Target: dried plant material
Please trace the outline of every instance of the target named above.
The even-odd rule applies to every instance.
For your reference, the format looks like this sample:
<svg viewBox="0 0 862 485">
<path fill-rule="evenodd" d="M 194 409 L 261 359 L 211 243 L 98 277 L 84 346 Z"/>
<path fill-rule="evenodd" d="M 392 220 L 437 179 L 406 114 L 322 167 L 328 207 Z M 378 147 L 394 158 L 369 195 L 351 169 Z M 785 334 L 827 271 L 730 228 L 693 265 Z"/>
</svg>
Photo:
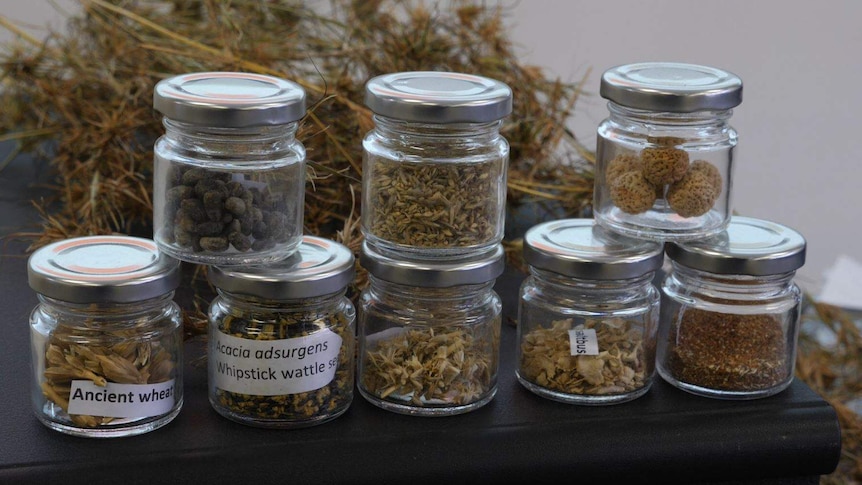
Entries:
<svg viewBox="0 0 862 485">
<path fill-rule="evenodd" d="M 554 320 L 548 328 L 535 328 L 522 337 L 519 367 L 519 374 L 523 379 L 550 390 L 573 395 L 598 396 L 628 393 L 643 388 L 652 374 L 652 364 L 646 359 L 655 354 L 645 346 L 642 323 L 618 318 L 608 319 L 587 319 L 582 325 L 574 325 L 573 319 Z M 595 329 L 599 351 L 598 355 L 572 355 L 569 330 L 584 329 Z"/>
<path fill-rule="evenodd" d="M 714 200 L 717 200 L 721 194 L 723 187 L 722 178 L 720 172 L 716 166 L 704 160 L 694 160 L 689 167 L 689 173 L 702 173 L 709 181 L 712 186 Z"/>
<path fill-rule="evenodd" d="M 689 165 L 689 154 L 684 150 L 671 147 L 661 147 L 659 148 L 645 148 L 641 151 L 640 155 L 643 165 L 643 174 L 647 181 L 654 185 L 666 185 L 679 181 L 685 175 Z"/>
<path fill-rule="evenodd" d="M 820 478 L 820 483 L 826 485 L 839 485 L 862 482 L 862 406 L 860 398 L 862 394 L 862 333 L 860 329 L 860 315 L 828 304 L 815 302 L 808 299 L 804 305 L 796 363 L 796 376 L 804 381 L 816 392 L 832 405 L 836 411 L 841 430 L 842 453 L 837 467 L 833 472 Z"/>
<path fill-rule="evenodd" d="M 733 314 L 708 311 L 695 308 L 684 308 L 681 316 L 675 317 L 668 336 L 666 368 L 672 377 L 683 383 L 715 390 L 739 392 L 765 390 L 780 384 L 790 377 L 791 371 L 786 338 L 780 320 L 773 314 Z"/>
<path fill-rule="evenodd" d="M 696 217 L 707 213 L 713 206 L 721 189 L 717 191 L 710 173 L 703 170 L 690 171 L 678 182 L 670 185 L 666 195 L 666 199 L 670 208 L 682 217 Z"/>
<path fill-rule="evenodd" d="M 366 2 L 335 0 L 328 11 L 302 1 L 274 2 L 213 0 L 155 1 L 81 0 L 83 15 L 70 18 L 62 30 L 52 31 L 44 45 L 23 33 L 0 55 L 4 84 L 0 94 L 0 127 L 19 139 L 22 151 L 33 152 L 45 147 L 57 176 L 57 210 L 47 211 L 49 201 L 38 203 L 43 212 L 43 228 L 34 235 L 33 247 L 83 234 L 148 233 L 152 222 L 153 143 L 163 130 L 152 106 L 153 87 L 161 79 L 176 74 L 205 71 L 245 71 L 277 76 L 300 83 L 308 94 L 310 109 L 296 137 L 307 149 L 309 159 L 304 214 L 305 232 L 342 241 L 361 240 L 358 225 L 346 223 L 350 214 L 359 212 L 361 138 L 372 128 L 371 113 L 363 105 L 365 81 L 376 75 L 400 71 L 433 70 L 471 73 L 497 79 L 512 87 L 517 103 L 500 131 L 509 143 L 508 204 L 549 201 L 562 206 L 566 214 L 579 214 L 593 200 L 592 157 L 566 128 L 581 90 L 580 83 L 549 79 L 541 68 L 523 64 L 508 36 L 506 8 L 468 0 L 443 3 L 389 0 Z M 224 241 L 207 241 L 218 250 Z"/>
<path fill-rule="evenodd" d="M 391 335 L 375 338 L 374 334 L 367 337 L 368 344 L 363 357 L 364 365 L 361 383 L 365 391 L 384 400 L 421 407 L 442 407 L 466 405 L 480 400 L 490 392 L 496 380 L 496 365 L 499 331 L 489 332 L 489 329 L 499 329 L 499 315 L 495 321 L 485 323 L 479 327 L 447 326 L 423 328 L 405 328 Z"/>
<path fill-rule="evenodd" d="M 682 145 L 686 142 L 685 138 L 669 136 L 648 136 L 646 140 L 648 143 L 662 147 L 678 147 Z"/>
<path fill-rule="evenodd" d="M 624 212 L 631 214 L 636 214 L 644 212 L 653 207 L 657 197 L 657 193 L 656 186 L 647 181 L 641 172 L 634 171 L 630 171 L 622 174 L 615 178 L 609 187 L 609 191 L 611 199 L 616 206 Z"/>
<path fill-rule="evenodd" d="M 400 162 L 369 155 L 367 165 L 371 171 L 364 215 L 368 238 L 372 236 L 393 244 L 421 248 L 450 248 L 484 246 L 497 243 L 502 237 L 502 215 L 505 203 L 501 186 L 504 180 L 505 160 L 498 159 L 477 163 L 447 162 L 443 163 L 421 162 Z"/>
<path fill-rule="evenodd" d="M 611 184 L 622 174 L 628 172 L 641 172 L 643 168 L 643 165 L 640 157 L 634 154 L 620 154 L 609 161 L 605 173 L 605 177 L 606 183 Z"/>
<path fill-rule="evenodd" d="M 192 252 L 260 252 L 297 240 L 301 233 L 300 221 L 304 164 L 292 163 L 273 170 L 233 171 L 174 165 L 166 181 L 165 203 L 162 227 L 156 227 L 156 240 L 172 247 L 179 253 Z"/>
<path fill-rule="evenodd" d="M 81 327 L 61 324 L 49 336 L 44 356 L 43 380 L 40 385 L 46 399 L 66 412 L 69 408 L 72 380 L 88 380 L 97 386 L 104 387 L 109 383 L 128 384 L 155 384 L 169 381 L 175 377 L 182 343 L 175 332 L 154 332 L 151 338 L 140 340 L 140 331 L 127 328 L 108 330 L 85 329 L 83 333 L 87 339 L 82 338 Z M 68 416 L 75 425 L 86 428 L 93 428 L 112 423 L 118 418 L 72 414 Z M 173 327 L 172 321 L 165 324 L 147 322 L 152 328 Z"/>
<path fill-rule="evenodd" d="M 342 309 L 334 312 L 314 311 L 299 311 L 300 303 L 293 312 L 283 305 L 278 312 L 273 306 L 264 305 L 244 310 L 237 309 L 214 322 L 218 331 L 238 338 L 262 341 L 284 340 L 312 335 L 327 328 L 342 338 L 334 378 L 326 385 L 313 391 L 290 394 L 266 395 L 253 395 L 228 391 L 216 388 L 213 396 L 223 409 L 239 416 L 258 420 L 292 422 L 312 422 L 340 414 L 350 405 L 353 395 L 354 378 L 355 338 L 352 324 L 353 318 Z"/>
</svg>

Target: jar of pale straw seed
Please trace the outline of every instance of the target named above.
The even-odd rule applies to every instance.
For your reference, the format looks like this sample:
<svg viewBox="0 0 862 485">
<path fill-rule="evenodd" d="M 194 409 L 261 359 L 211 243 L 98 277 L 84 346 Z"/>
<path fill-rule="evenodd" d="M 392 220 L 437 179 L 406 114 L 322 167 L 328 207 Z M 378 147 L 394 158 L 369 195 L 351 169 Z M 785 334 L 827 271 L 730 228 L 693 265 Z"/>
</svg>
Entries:
<svg viewBox="0 0 862 485">
<path fill-rule="evenodd" d="M 363 176 L 362 231 L 367 242 L 376 251 L 409 259 L 432 260 L 468 259 L 478 254 L 493 252 L 503 238 L 509 145 L 500 132 L 502 121 L 512 111 L 512 90 L 502 82 L 478 76 L 451 72 L 403 72 L 383 75 L 372 79 L 366 85 L 366 104 L 374 114 L 374 127 L 363 139 Z"/>
<path fill-rule="evenodd" d="M 564 219 L 539 224 L 528 230 L 524 237 L 523 255 L 530 273 L 521 285 L 517 331 L 517 378 L 522 385 L 539 396 L 570 404 L 599 405 L 626 402 L 642 396 L 651 388 L 654 374 L 655 344 L 659 314 L 659 293 L 653 284 L 654 272 L 661 267 L 664 257 L 662 245 L 654 241 L 633 239 L 612 233 L 595 224 L 592 219 Z"/>
</svg>

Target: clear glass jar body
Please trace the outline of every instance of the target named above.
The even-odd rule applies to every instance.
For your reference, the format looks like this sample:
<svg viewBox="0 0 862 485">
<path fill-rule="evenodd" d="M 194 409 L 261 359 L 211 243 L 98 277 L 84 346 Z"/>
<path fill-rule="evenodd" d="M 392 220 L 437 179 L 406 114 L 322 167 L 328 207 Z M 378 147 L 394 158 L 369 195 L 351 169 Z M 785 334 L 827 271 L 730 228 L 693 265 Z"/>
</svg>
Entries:
<svg viewBox="0 0 862 485">
<path fill-rule="evenodd" d="M 31 397 L 36 415 L 47 427 L 70 435 L 99 438 L 132 436 L 155 430 L 167 424 L 179 413 L 183 403 L 182 320 L 180 309 L 172 300 L 173 292 L 162 297 L 135 303 L 91 304 L 69 303 L 39 295 L 40 303 L 30 315 L 32 383 Z"/>
<path fill-rule="evenodd" d="M 464 413 L 475 410 L 491 401 L 496 393 L 501 319 L 501 301 L 492 288 L 493 283 L 439 288 L 416 287 L 388 282 L 369 275 L 370 284 L 360 295 L 359 328 L 358 390 L 369 402 L 384 409 L 403 414 L 423 416 L 444 416 Z"/>
<path fill-rule="evenodd" d="M 737 133 L 728 123 L 733 110 L 698 111 L 689 113 L 659 112 L 628 108 L 609 101 L 609 117 L 598 126 L 594 200 L 594 213 L 597 223 L 614 232 L 642 239 L 680 241 L 700 239 L 720 232 L 726 228 L 732 213 L 731 194 L 734 152 L 737 144 Z"/>
<path fill-rule="evenodd" d="M 178 259 L 201 264 L 242 265 L 258 264 L 282 260 L 294 253 L 301 241 L 304 211 L 305 167 L 305 148 L 295 138 L 297 123 L 253 128 L 223 128 L 194 125 L 164 118 L 166 133 L 156 141 L 154 149 L 154 238 L 160 250 Z"/>
<path fill-rule="evenodd" d="M 509 144 L 499 133 L 501 122 L 438 124 L 409 122 L 379 116 L 374 116 L 375 126 L 363 139 L 363 196 L 362 229 L 365 238 L 372 247 L 383 255 L 402 254 L 414 259 L 435 260 L 468 258 L 478 253 L 490 252 L 502 241 L 504 228 Z"/>
<path fill-rule="evenodd" d="M 697 395 L 726 399 L 752 399 L 774 395 L 789 386 L 793 378 L 802 297 L 800 289 L 792 282 L 793 272 L 769 276 L 719 275 L 689 268 L 674 262 L 662 285 L 663 301 L 657 349 L 657 368 L 661 376 L 674 386 Z"/>
<path fill-rule="evenodd" d="M 571 404 L 600 405 L 630 401 L 645 394 L 652 384 L 654 373 L 655 345 L 658 326 L 660 296 L 652 281 L 653 271 L 636 278 L 617 280 L 590 280 L 565 276 L 531 267 L 530 274 L 523 282 L 520 289 L 517 331 L 517 377 L 520 383 L 535 394 L 554 400 Z"/>
<path fill-rule="evenodd" d="M 320 297 L 281 301 L 256 298 L 218 290 L 219 295 L 211 303 L 209 310 L 208 375 L 209 400 L 213 408 L 224 417 L 246 425 L 268 428 L 301 428 L 325 423 L 343 414 L 352 403 L 355 369 L 355 309 L 343 291 Z"/>
</svg>

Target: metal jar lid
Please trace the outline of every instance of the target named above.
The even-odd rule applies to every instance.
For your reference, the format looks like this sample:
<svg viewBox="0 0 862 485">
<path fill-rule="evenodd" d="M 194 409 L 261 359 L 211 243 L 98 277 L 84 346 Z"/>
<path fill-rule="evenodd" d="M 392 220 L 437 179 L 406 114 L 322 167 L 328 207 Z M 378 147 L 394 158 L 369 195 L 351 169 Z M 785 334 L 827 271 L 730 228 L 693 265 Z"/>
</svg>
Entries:
<svg viewBox="0 0 862 485">
<path fill-rule="evenodd" d="M 322 296 L 338 292 L 346 288 L 352 281 L 355 273 L 354 256 L 347 247 L 334 241 L 305 234 L 298 249 L 291 257 L 276 263 L 243 267 L 233 266 L 227 267 L 213 266 L 208 269 L 208 279 L 216 287 L 227 292 L 281 301 Z"/>
<path fill-rule="evenodd" d="M 742 101 L 742 80 L 734 74 L 717 68 L 690 64 L 665 62 L 646 62 L 617 66 L 602 73 L 599 95 L 617 104 L 631 108 L 654 111 L 675 112 L 685 113 L 706 110 L 727 110 L 739 105 Z"/>
<path fill-rule="evenodd" d="M 360 263 L 371 275 L 377 278 L 394 283 L 419 287 L 439 288 L 475 284 L 482 284 L 492 281 L 502 273 L 505 268 L 504 248 L 500 244 L 492 251 L 469 261 L 447 262 L 419 262 L 392 258 L 381 254 L 370 247 L 367 243 L 363 243 L 360 255 Z"/>
<path fill-rule="evenodd" d="M 594 219 L 563 219 L 538 224 L 529 229 L 524 235 L 523 255 L 526 262 L 532 267 L 570 277 L 600 280 L 612 280 L 634 278 L 656 270 L 662 266 L 664 255 L 662 243 L 630 238 L 612 233 L 595 224 Z"/>
<path fill-rule="evenodd" d="M 287 124 L 301 119 L 306 113 L 304 89 L 296 83 L 270 76 L 250 73 L 228 72 L 200 72 L 181 75 L 162 80 L 156 84 L 154 91 L 154 108 L 170 119 L 198 125 L 234 128 Z"/>
<path fill-rule="evenodd" d="M 509 115 L 512 111 L 512 90 L 504 83 L 491 79 L 474 75 L 449 72 L 418 71 L 387 74 L 375 77 L 367 82 L 365 104 L 376 114 L 405 121 L 437 123 L 479 123 L 499 120 Z"/>
<path fill-rule="evenodd" d="M 667 244 L 666 251 L 669 258 L 686 267 L 717 274 L 734 274 L 760 276 L 792 272 L 804 265 L 806 250 L 806 242 L 803 236 L 794 230 L 773 222 L 745 217 L 733 216 L 730 221 L 726 230 L 714 236 L 701 240 Z"/>
<path fill-rule="evenodd" d="M 165 295 L 176 289 L 181 279 L 180 262 L 160 252 L 152 240 L 126 236 L 88 236 L 59 241 L 38 249 L 28 258 L 28 281 L 31 288 L 40 294 L 53 299 L 75 303 L 128 303 L 137 302 Z"/>
</svg>

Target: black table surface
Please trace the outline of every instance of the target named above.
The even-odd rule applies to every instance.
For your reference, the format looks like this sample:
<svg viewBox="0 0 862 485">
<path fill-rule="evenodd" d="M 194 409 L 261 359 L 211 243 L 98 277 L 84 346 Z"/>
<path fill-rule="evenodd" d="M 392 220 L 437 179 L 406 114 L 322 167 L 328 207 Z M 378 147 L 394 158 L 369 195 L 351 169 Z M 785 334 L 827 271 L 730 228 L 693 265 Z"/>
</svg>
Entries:
<svg viewBox="0 0 862 485">
<path fill-rule="evenodd" d="M 498 394 L 487 406 L 463 415 L 431 418 L 398 415 L 372 406 L 357 393 L 348 411 L 333 421 L 305 429 L 271 430 L 246 427 L 219 416 L 208 404 L 203 336 L 186 341 L 184 407 L 176 419 L 164 427 L 143 435 L 125 438 L 91 439 L 68 436 L 44 427 L 35 417 L 30 402 L 30 358 L 28 317 L 38 300 L 26 281 L 26 242 L 7 237 L 0 244 L 0 310 L 4 316 L 4 334 L 0 341 L 0 483 L 199 483 L 216 484 L 277 483 L 482 483 L 496 481 L 560 482 L 585 480 L 613 483 L 639 481 L 667 483 L 813 483 L 836 468 L 840 453 L 840 429 L 834 409 L 800 379 L 775 397 L 746 401 L 726 401 L 695 396 L 668 385 L 657 374 L 650 392 L 631 402 L 606 406 L 575 406 L 551 401 L 530 393 L 515 380 L 515 326 L 506 322 L 502 331 Z M 22 155 L 0 172 L 0 236 L 33 229 L 37 216 L 29 201 L 40 190 L 31 183 L 45 177 L 47 166 Z M 520 272 L 509 269 L 496 283 L 508 322 L 516 313 Z"/>
</svg>

